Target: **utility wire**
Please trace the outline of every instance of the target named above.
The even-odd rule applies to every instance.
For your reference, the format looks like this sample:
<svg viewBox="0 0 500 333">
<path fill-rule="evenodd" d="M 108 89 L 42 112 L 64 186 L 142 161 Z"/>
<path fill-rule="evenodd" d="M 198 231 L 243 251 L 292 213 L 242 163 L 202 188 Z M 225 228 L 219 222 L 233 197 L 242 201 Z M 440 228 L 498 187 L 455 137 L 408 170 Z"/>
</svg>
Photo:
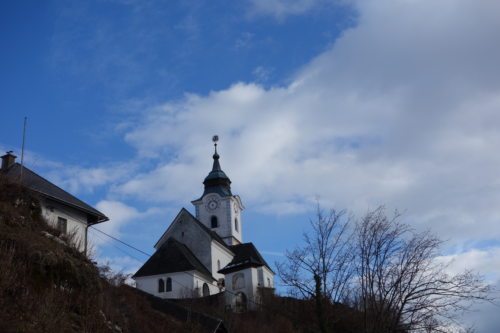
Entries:
<svg viewBox="0 0 500 333">
<path fill-rule="evenodd" d="M 92 230 L 93 230 L 97 231 L 106 236 L 118 242 L 131 248 L 136 251 L 140 252 L 140 253 L 149 257 L 153 256 L 119 239 L 100 230 L 92 226 Z M 127 255 L 139 261 L 142 261 L 137 258 L 136 257 L 131 255 L 127 252 L 117 246 L 113 245 L 116 248 Z M 190 289 L 185 285 L 180 282 L 176 281 L 177 280 L 170 278 L 173 280 L 172 281 L 185 288 Z M 99 239 L 103 240 L 103 238 L 97 234 L 95 234 Z M 183 271 L 182 273 L 185 273 L 191 277 L 193 276 L 189 273 Z"/>
<path fill-rule="evenodd" d="M 151 257 L 152 255 L 145 252 L 121 240 L 102 231 L 92 226 L 91 226 L 94 230 L 98 231 L 103 234 L 112 239 L 139 252 L 144 255 Z M 191 277 L 192 277 L 192 274 L 188 273 L 189 272 L 182 271 L 182 273 L 184 273 Z M 226 289 L 227 292 L 233 295 L 236 295 L 237 293 L 232 292 Z M 133 258 L 138 259 L 122 250 L 121 251 Z M 249 299 L 247 300 L 255 304 L 260 305 L 260 304 Z M 175 281 L 179 284 L 184 286 L 185 287 L 182 283 Z"/>
<path fill-rule="evenodd" d="M 152 255 L 133 246 L 119 239 L 104 232 L 92 226 L 90 226 L 93 230 L 97 231 L 118 242 L 122 243 L 122 244 L 131 248 L 137 251 L 146 256 L 151 257 Z"/>
<path fill-rule="evenodd" d="M 138 262 L 142 262 L 140 261 L 142 260 L 132 255 L 126 251 L 119 247 L 113 244 L 110 244 L 121 252 L 134 259 L 138 261 Z M 105 239 L 100 235 L 96 233 L 94 233 L 94 237 L 95 236 L 99 239 L 105 242 Z"/>
<path fill-rule="evenodd" d="M 152 255 L 133 246 L 119 239 L 100 230 L 92 226 L 91 226 L 93 230 L 97 231 L 106 236 L 134 250 L 139 252 L 144 255 L 151 257 Z M 247 302 L 249 302 L 261 307 L 266 308 L 275 312 L 294 321 L 296 321 L 294 317 L 287 313 L 281 312 L 274 308 L 269 308 L 269 306 L 259 303 L 251 299 L 247 298 Z M 188 290 L 192 289 L 171 277 L 172 281 Z M 234 296 L 238 296 L 238 293 L 228 290 L 226 287 L 224 291 Z M 124 251 L 115 246 L 117 248 L 124 253 L 133 258 L 139 261 L 141 261 Z M 187 272 L 181 271 L 191 277 L 194 276 Z"/>
</svg>

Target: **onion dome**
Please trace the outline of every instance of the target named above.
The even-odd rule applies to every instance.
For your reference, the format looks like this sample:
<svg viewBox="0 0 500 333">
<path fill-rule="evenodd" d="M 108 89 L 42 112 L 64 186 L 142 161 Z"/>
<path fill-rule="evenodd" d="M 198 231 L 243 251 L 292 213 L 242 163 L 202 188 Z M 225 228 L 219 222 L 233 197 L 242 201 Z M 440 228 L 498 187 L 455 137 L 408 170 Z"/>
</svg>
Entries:
<svg viewBox="0 0 500 333">
<path fill-rule="evenodd" d="M 217 152 L 217 145 L 218 137 L 214 136 L 213 140 L 215 149 L 213 156 L 213 165 L 212 169 L 206 178 L 205 178 L 203 183 L 205 187 L 204 191 L 203 196 L 209 193 L 217 193 L 222 196 L 232 196 L 230 187 L 231 181 L 221 168 L 219 160 L 221 158 Z"/>
</svg>

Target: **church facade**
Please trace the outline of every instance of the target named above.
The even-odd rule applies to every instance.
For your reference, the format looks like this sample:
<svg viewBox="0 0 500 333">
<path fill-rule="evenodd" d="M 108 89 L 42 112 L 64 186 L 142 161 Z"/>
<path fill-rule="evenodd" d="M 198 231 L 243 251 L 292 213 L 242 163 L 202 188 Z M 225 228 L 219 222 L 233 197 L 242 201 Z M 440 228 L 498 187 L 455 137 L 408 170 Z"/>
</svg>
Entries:
<svg viewBox="0 0 500 333">
<path fill-rule="evenodd" d="M 230 180 L 221 168 L 217 151 L 217 140 L 215 146 L 212 169 L 204 181 L 204 191 L 201 197 L 192 201 L 195 209 L 195 216 L 183 207 L 154 246 L 156 251 L 149 259 L 133 276 L 137 288 L 161 298 L 181 298 L 202 297 L 224 292 L 226 306 L 238 310 L 255 307 L 260 301 L 260 293 L 267 289 L 274 289 L 274 273 L 255 247 L 251 242 L 244 243 L 242 235 L 242 213 L 244 207 L 239 196 L 232 194 Z"/>
</svg>

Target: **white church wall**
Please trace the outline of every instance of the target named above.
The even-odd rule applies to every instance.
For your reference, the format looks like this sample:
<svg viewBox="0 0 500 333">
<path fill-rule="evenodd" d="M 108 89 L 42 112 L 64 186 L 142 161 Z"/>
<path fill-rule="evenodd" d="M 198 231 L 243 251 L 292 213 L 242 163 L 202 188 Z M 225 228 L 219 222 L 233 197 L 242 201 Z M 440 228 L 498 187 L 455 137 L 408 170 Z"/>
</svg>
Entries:
<svg viewBox="0 0 500 333">
<path fill-rule="evenodd" d="M 200 297 L 204 296 L 203 293 L 203 285 L 206 283 L 209 289 L 209 295 L 213 295 L 219 293 L 219 289 L 216 283 L 216 282 L 201 275 L 197 273 L 196 272 L 194 277 L 195 289 L 195 295 L 196 297 Z"/>
<path fill-rule="evenodd" d="M 215 193 L 204 196 L 198 204 L 198 220 L 210 229 L 218 233 L 222 237 L 229 235 L 231 231 L 228 227 L 227 220 L 227 210 L 229 199 L 227 198 L 223 198 L 219 195 Z M 208 203 L 214 199 L 218 204 L 217 208 L 212 210 L 208 208 Z M 211 220 L 212 216 L 216 216 L 218 221 L 218 225 L 216 228 L 212 228 L 211 224 Z"/>
<path fill-rule="evenodd" d="M 66 233 L 74 235 L 73 237 L 74 245 L 81 251 L 85 251 L 85 235 L 87 223 L 87 214 L 68 206 L 53 201 L 43 200 L 41 203 L 42 215 L 49 225 L 57 229 L 58 227 L 58 221 L 60 217 L 66 221 Z"/>
<path fill-rule="evenodd" d="M 241 225 L 241 206 L 235 197 L 222 197 L 215 193 L 205 195 L 200 201 L 193 202 L 196 208 L 196 215 L 199 221 L 201 222 L 210 229 L 214 231 L 225 240 L 227 244 L 232 245 L 237 244 L 242 241 Z M 210 209 L 208 205 L 210 201 L 215 201 L 219 203 L 216 209 Z M 212 228 L 211 220 L 214 215 L 218 221 L 218 225 L 216 228 Z M 238 219 L 238 228 L 235 227 L 235 219 Z M 229 237 L 233 237 L 237 240 L 232 239 Z M 235 205 L 237 208 L 235 211 Z"/>
<path fill-rule="evenodd" d="M 263 275 L 263 284 L 262 286 L 270 288 L 274 288 L 274 273 L 265 266 L 262 267 Z"/>
<path fill-rule="evenodd" d="M 217 273 L 217 271 L 223 268 L 232 261 L 233 255 L 225 248 L 221 245 L 214 241 L 213 240 L 211 245 L 212 259 L 212 264 L 211 269 L 213 277 L 217 279 L 224 278 L 224 274 Z M 220 262 L 220 268 L 218 267 Z"/>
<path fill-rule="evenodd" d="M 242 217 L 241 212 L 243 208 L 239 196 L 235 196 L 231 198 L 230 203 L 229 212 L 230 210 L 229 223 L 232 233 L 241 244 L 243 242 L 242 227 Z M 232 245 L 239 244 L 237 243 L 233 243 Z"/>
<path fill-rule="evenodd" d="M 166 235 L 165 240 L 169 237 L 173 237 L 180 242 L 186 245 L 208 270 L 212 267 L 211 244 L 213 239 L 193 221 L 191 215 L 190 217 L 187 213 L 180 216 L 178 221 L 174 222 Z"/>
<path fill-rule="evenodd" d="M 188 298 L 192 297 L 192 294 L 195 287 L 195 283 L 196 278 L 193 271 L 188 272 L 183 272 L 169 273 L 135 278 L 136 284 L 136 288 L 153 295 L 162 298 Z M 171 278 L 172 284 L 172 291 L 166 291 L 167 278 Z M 159 292 L 159 279 L 163 279 L 165 287 L 165 291 Z"/>
<path fill-rule="evenodd" d="M 242 270 L 226 274 L 225 283 L 227 292 L 226 295 L 226 304 L 230 304 L 234 309 L 237 294 L 241 292 L 244 293 L 247 300 L 247 307 L 250 309 L 256 308 L 255 307 L 258 302 L 258 268 L 251 267 Z"/>
</svg>

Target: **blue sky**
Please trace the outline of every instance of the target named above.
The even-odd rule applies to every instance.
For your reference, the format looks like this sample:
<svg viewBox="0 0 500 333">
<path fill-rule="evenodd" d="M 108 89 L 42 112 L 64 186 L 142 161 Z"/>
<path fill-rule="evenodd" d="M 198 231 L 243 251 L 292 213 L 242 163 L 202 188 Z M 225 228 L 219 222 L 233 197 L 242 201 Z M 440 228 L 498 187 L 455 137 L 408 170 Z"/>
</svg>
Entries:
<svg viewBox="0 0 500 333">
<path fill-rule="evenodd" d="M 287 85 L 295 72 L 315 56 L 329 47 L 343 30 L 355 23 L 355 12 L 350 6 L 331 4 L 309 15 L 294 15 L 284 18 L 257 12 L 250 1 L 229 5 L 220 1 L 207 2 L 117 1 L 72 2 L 62 1 L 20 1 L 1 4 L 0 42 L 3 50 L 0 55 L 1 82 L 0 105 L 4 127 L 0 143 L 7 149 L 19 150 L 23 115 L 28 117 L 27 158 L 30 166 L 94 205 L 109 198 L 114 181 L 96 179 L 92 186 L 78 183 L 79 173 L 86 170 L 122 168 L 130 160 L 135 172 L 147 171 L 178 154 L 175 148 L 165 147 L 160 158 L 141 158 L 134 147 L 124 142 L 124 134 L 132 123 L 140 119 L 159 103 L 182 100 L 188 94 L 206 95 L 226 88 L 237 82 L 254 82 L 265 88 Z M 124 200 L 112 200 L 148 217 L 119 228 L 122 238 L 144 249 L 149 249 L 181 205 L 191 208 L 190 201 L 175 199 L 161 203 L 129 197 Z M 244 228 L 249 239 L 270 239 L 266 227 L 270 218 L 276 223 L 286 223 L 288 231 L 292 220 L 296 221 L 294 231 L 300 237 L 304 216 L 287 216 L 285 222 L 280 217 L 248 210 L 249 226 Z M 197 144 L 203 147 L 203 170 L 190 176 L 198 186 L 190 195 L 193 200 L 202 190 L 201 182 L 210 168 L 212 149 L 209 135 Z M 282 252 L 296 236 L 290 235 L 280 243 L 268 242 L 267 252 Z M 100 245 L 99 250 L 103 256 L 115 256 L 116 250 L 110 245 Z M 234 190 L 238 191 L 238 180 L 234 178 Z M 66 166 L 73 170 L 59 174 Z M 102 176 L 89 174 L 90 178 Z"/>
<path fill-rule="evenodd" d="M 270 262 L 280 259 L 280 253 L 299 244 L 318 197 L 324 208 L 346 209 L 358 216 L 380 205 L 404 211 L 404 221 L 419 230 L 430 228 L 447 242 L 443 255 L 455 261 L 451 269 L 473 268 L 482 272 L 493 282 L 500 280 L 500 156 L 497 149 L 500 144 L 500 46 L 498 42 L 500 3 L 493 1 L 448 0 L 444 1 L 340 0 L 152 1 L 106 0 L 98 1 L 0 1 L 0 71 L 1 149 L 19 151 L 23 117 L 28 116 L 27 165 L 109 215 L 113 220 L 99 227 L 148 252 L 182 206 L 191 209 L 190 201 L 202 194 L 202 181 L 211 167 L 212 134 L 220 135 L 221 165 L 233 182 L 233 192 L 240 194 L 246 207 L 243 219 L 244 240 L 254 242 Z M 97 256 L 117 267 L 132 272 L 140 263 L 108 243 L 95 238 Z M 126 250 L 143 261 L 142 255 Z"/>
</svg>

